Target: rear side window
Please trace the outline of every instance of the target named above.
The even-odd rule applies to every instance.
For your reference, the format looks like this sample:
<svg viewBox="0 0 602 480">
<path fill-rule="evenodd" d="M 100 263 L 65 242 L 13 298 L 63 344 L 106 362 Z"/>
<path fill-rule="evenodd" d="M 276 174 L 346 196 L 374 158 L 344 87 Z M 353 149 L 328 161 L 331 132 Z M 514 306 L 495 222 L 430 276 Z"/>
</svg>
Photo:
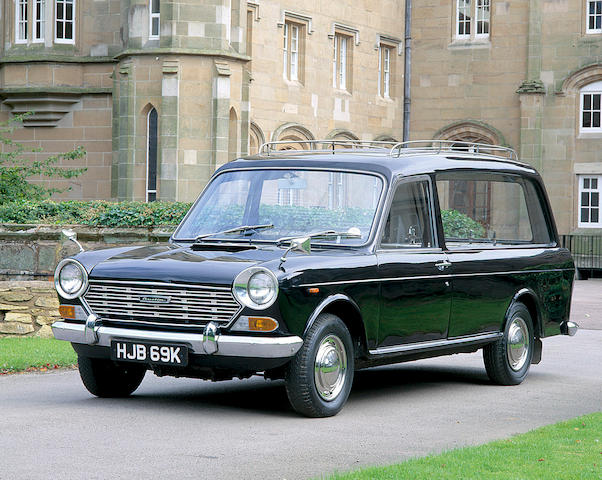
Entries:
<svg viewBox="0 0 602 480">
<path fill-rule="evenodd" d="M 493 246 L 535 244 L 550 244 L 550 233 L 536 188 L 530 180 L 514 175 L 466 172 L 443 173 L 437 176 L 437 187 L 445 240 L 447 248 L 465 248 L 469 246 L 480 246 L 489 245 Z"/>
</svg>

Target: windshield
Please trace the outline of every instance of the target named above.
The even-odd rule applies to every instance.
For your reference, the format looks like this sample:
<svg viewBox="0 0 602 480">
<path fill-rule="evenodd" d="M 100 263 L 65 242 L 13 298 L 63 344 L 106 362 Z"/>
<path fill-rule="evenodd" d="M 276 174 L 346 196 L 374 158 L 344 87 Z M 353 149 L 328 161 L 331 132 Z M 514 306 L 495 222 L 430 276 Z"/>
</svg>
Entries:
<svg viewBox="0 0 602 480">
<path fill-rule="evenodd" d="M 331 230 L 351 235 L 320 239 L 320 243 L 337 243 L 351 245 L 364 244 L 368 239 L 383 186 L 382 179 L 374 175 L 357 173 L 283 169 L 255 170 L 229 171 L 216 177 L 209 185 L 175 233 L 174 240 L 193 240 L 202 235 L 218 232 L 242 226 L 270 225 L 270 229 L 247 229 L 205 237 L 211 240 L 222 239 L 233 240 L 245 238 L 254 240 L 275 241 L 283 237 L 301 236 L 320 231 Z"/>
</svg>

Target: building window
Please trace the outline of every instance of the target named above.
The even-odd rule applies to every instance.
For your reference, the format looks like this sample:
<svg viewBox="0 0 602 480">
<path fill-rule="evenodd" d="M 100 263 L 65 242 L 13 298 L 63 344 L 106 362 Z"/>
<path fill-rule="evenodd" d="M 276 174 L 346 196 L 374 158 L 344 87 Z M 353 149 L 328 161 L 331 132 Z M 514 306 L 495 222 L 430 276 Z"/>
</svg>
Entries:
<svg viewBox="0 0 602 480">
<path fill-rule="evenodd" d="M 55 0 L 55 43 L 74 43 L 75 37 L 75 0 Z"/>
<path fill-rule="evenodd" d="M 299 50 L 301 25 L 286 21 L 284 24 L 283 59 L 283 77 L 292 81 L 299 81 Z"/>
<path fill-rule="evenodd" d="M 586 33 L 602 33 L 602 1 L 596 0 L 587 0 L 587 24 Z"/>
<path fill-rule="evenodd" d="M 490 20 L 491 0 L 456 0 L 456 38 L 464 40 L 488 38 L 490 34 Z"/>
<path fill-rule="evenodd" d="M 333 70 L 333 87 L 343 90 L 349 90 L 349 83 L 348 73 L 350 62 L 351 48 L 352 42 L 351 37 L 337 33 L 334 36 Z"/>
<path fill-rule="evenodd" d="M 598 228 L 602 227 L 602 221 L 600 215 L 600 196 L 602 192 L 602 175 L 595 176 L 591 175 L 584 175 L 579 177 L 579 219 L 578 226 L 588 228 Z"/>
<path fill-rule="evenodd" d="M 28 38 L 28 0 L 17 0 L 15 5 L 16 9 L 15 20 L 15 43 L 26 43 Z"/>
<path fill-rule="evenodd" d="M 602 133 L 601 118 L 602 109 L 601 108 L 602 86 L 602 81 L 587 85 L 581 89 L 580 112 L 581 113 L 580 130 L 585 133 L 589 132 L 598 133 Z"/>
<path fill-rule="evenodd" d="M 150 14 L 149 21 L 149 39 L 160 39 L 160 0 L 150 0 L 149 10 Z"/>
<path fill-rule="evenodd" d="M 393 48 L 382 44 L 379 47 L 379 80 L 378 91 L 379 95 L 385 98 L 391 98 L 391 68 L 393 55 L 392 54 Z"/>
<path fill-rule="evenodd" d="M 146 201 L 151 202 L 157 200 L 157 176 L 158 130 L 158 115 L 156 109 L 152 108 L 148 113 L 147 124 L 147 174 Z"/>
<path fill-rule="evenodd" d="M 35 0 L 34 7 L 34 23 L 33 42 L 43 42 L 45 37 L 45 26 L 46 4 L 46 0 Z"/>
</svg>

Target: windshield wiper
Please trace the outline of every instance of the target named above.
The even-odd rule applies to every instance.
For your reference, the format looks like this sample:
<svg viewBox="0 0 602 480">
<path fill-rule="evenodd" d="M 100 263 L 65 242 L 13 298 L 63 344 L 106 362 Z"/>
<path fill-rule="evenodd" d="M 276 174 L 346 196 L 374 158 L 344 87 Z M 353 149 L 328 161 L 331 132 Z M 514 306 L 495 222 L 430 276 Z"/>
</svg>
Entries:
<svg viewBox="0 0 602 480">
<path fill-rule="evenodd" d="M 298 238 L 329 238 L 333 237 L 348 238 L 361 238 L 361 233 L 345 232 L 339 232 L 332 230 L 325 230 L 327 231 L 316 232 L 305 235 L 299 235 L 287 237 L 283 237 L 277 240 L 276 243 L 277 246 L 281 246 L 285 243 Z"/>
<path fill-rule="evenodd" d="M 262 224 L 258 225 L 247 225 L 236 227 L 229 229 L 217 232 L 202 234 L 194 238 L 194 243 L 199 242 L 205 238 L 217 235 L 237 233 L 244 233 L 250 231 L 254 232 L 258 230 L 274 228 L 274 224 Z"/>
</svg>

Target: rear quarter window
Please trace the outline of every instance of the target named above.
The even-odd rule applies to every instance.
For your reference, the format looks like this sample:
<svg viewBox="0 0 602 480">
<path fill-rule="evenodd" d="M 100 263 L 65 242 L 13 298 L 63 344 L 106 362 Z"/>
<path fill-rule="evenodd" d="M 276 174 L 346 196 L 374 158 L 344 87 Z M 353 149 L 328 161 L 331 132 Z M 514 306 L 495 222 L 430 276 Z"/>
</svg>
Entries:
<svg viewBox="0 0 602 480">
<path fill-rule="evenodd" d="M 538 190 L 531 180 L 517 175 L 499 174 L 484 172 L 447 172 L 437 175 L 437 190 L 446 245 L 449 249 L 476 246 L 489 246 L 494 247 L 527 245 L 532 244 L 550 244 L 551 237 L 542 206 Z"/>
</svg>

